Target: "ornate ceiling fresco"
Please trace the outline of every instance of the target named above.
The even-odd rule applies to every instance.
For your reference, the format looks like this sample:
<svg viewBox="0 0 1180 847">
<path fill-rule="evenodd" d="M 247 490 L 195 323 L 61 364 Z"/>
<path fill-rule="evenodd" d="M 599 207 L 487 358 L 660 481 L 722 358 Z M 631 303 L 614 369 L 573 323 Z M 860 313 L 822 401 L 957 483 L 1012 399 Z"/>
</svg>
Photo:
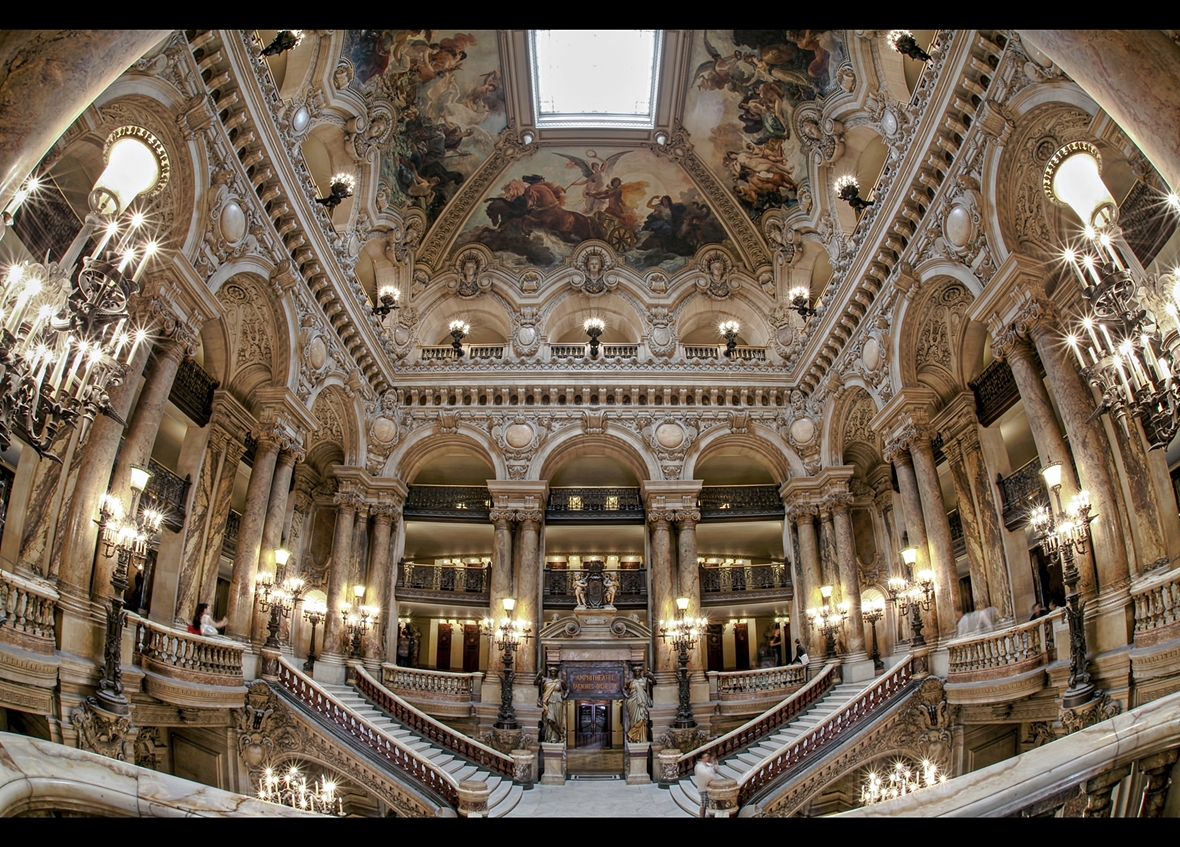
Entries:
<svg viewBox="0 0 1180 847">
<path fill-rule="evenodd" d="M 699 156 L 707 162 L 715 175 L 731 189 L 743 207 L 755 220 L 766 209 L 792 206 L 798 202 L 798 185 L 807 179 L 807 163 L 793 115 L 800 104 L 822 98 L 837 87 L 837 72 L 847 55 L 842 38 L 835 30 L 703 30 L 694 34 L 690 80 L 682 122 Z"/>
<path fill-rule="evenodd" d="M 580 133 L 567 145 L 546 138 L 539 144 L 517 144 L 511 156 L 491 156 L 506 128 L 532 125 L 529 100 L 527 77 L 527 63 L 514 62 L 504 34 L 485 30 L 349 30 L 344 40 L 342 61 L 351 67 L 349 87 L 366 99 L 371 122 L 388 121 L 392 132 L 369 132 L 384 137 L 378 175 L 391 204 L 401 211 L 422 210 L 429 231 L 480 167 L 488 169 L 426 242 L 435 242 L 452 259 L 463 246 L 478 242 L 490 249 L 503 268 L 521 273 L 527 266 L 547 271 L 569 260 L 577 244 L 590 238 L 605 241 L 635 271 L 656 268 L 676 274 L 707 244 L 734 251 L 735 218 L 747 217 L 757 225 L 765 211 L 798 205 L 800 187 L 808 182 L 805 133 L 810 125 L 796 121 L 797 108 L 837 90 L 841 69 L 847 58 L 843 38 L 834 31 L 740 30 L 696 30 L 678 62 L 663 65 L 682 77 L 661 89 L 681 93 L 665 114 L 668 129 L 684 128 L 666 150 L 611 131 Z M 691 144 L 695 172 L 675 142 Z"/>
<path fill-rule="evenodd" d="M 395 206 L 422 208 L 431 224 L 463 183 L 488 157 L 506 123 L 501 67 L 495 31 L 409 30 L 348 30 L 344 44 L 344 57 L 352 63 L 353 82 L 371 103 L 383 101 L 392 107 L 387 118 L 395 127 L 382 151 L 380 175 Z"/>
</svg>

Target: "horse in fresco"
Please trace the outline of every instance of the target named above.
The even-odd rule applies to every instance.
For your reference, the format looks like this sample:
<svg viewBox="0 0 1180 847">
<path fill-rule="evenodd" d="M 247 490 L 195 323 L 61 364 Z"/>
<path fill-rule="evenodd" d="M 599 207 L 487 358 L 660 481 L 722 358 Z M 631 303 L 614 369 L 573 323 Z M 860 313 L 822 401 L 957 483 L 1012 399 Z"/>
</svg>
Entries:
<svg viewBox="0 0 1180 847">
<path fill-rule="evenodd" d="M 521 234 L 528 237 L 534 229 L 542 229 L 552 233 L 568 243 L 576 243 L 598 236 L 593 220 L 582 214 L 563 209 L 566 196 L 562 187 L 537 175 L 523 176 L 523 181 L 526 186 L 522 194 L 526 201 L 528 212 L 521 221 Z"/>
</svg>

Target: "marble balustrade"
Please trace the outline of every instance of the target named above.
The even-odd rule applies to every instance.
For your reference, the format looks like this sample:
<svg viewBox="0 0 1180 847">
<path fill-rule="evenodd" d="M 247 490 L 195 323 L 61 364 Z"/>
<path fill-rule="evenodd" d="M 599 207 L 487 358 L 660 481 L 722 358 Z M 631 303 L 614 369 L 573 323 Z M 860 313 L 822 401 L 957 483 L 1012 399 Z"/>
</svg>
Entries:
<svg viewBox="0 0 1180 847">
<path fill-rule="evenodd" d="M 48 585 L 5 571 L 0 571 L 0 640 L 30 651 L 43 654 L 53 654 L 55 650 L 55 630 L 54 617 L 59 596 L 57 591 Z"/>
<path fill-rule="evenodd" d="M 802 687 L 806 681 L 806 667 L 802 665 L 790 665 L 747 671 L 710 673 L 716 680 L 716 693 L 719 699 L 724 700 L 745 699 L 751 697 L 761 699 L 773 692 L 781 692 L 784 697 L 789 689 Z"/>
<path fill-rule="evenodd" d="M 1025 623 L 997 631 L 973 635 L 948 642 L 949 665 L 948 682 L 962 682 L 972 678 L 994 678 L 999 675 L 1026 671 L 1031 665 L 1039 665 L 1052 661 L 1051 646 L 1045 636 L 1046 625 L 1063 616 L 1064 610 Z"/>
<path fill-rule="evenodd" d="M 135 653 L 140 664 L 164 676 L 192 682 L 202 682 L 206 684 L 238 687 L 243 684 L 242 660 L 244 645 L 224 638 L 196 635 L 183 630 L 169 627 L 129 614 L 127 623 L 135 627 Z"/>
<path fill-rule="evenodd" d="M 436 699 L 449 701 L 480 702 L 481 683 L 484 676 L 482 672 L 459 673 L 402 667 L 386 663 L 382 665 L 382 685 L 400 695 L 423 700 L 432 700 Z"/>
<path fill-rule="evenodd" d="M 1147 585 L 1138 587 L 1132 591 L 1135 624 L 1134 629 L 1136 644 L 1141 643 L 1150 632 L 1152 640 L 1160 641 L 1160 636 L 1169 637 L 1180 637 L 1180 595 L 1180 572 L 1171 572 Z"/>
<path fill-rule="evenodd" d="M 1150 818 L 1162 814 L 1167 788 L 1167 773 L 1176 761 L 1178 742 L 1175 727 L 1180 718 L 1180 691 L 1151 702 L 1014 757 L 912 794 L 843 813 L 840 817 L 987 817 L 1077 815 L 1091 817 L 1110 815 L 1111 791 L 1123 781 L 1133 763 L 1145 777 L 1140 784 L 1141 795 L 1124 804 L 1128 814 Z"/>
</svg>

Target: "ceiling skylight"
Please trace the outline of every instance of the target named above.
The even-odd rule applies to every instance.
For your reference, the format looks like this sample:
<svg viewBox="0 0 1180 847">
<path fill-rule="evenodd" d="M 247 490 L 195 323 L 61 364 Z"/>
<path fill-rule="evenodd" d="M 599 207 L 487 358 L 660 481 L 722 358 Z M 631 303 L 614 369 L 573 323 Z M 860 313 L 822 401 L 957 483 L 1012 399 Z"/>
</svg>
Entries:
<svg viewBox="0 0 1180 847">
<path fill-rule="evenodd" d="M 533 30 L 529 33 L 533 79 L 534 111 L 538 128 L 556 127 L 653 128 L 662 35 L 658 30 L 621 31 L 557 30 Z"/>
</svg>

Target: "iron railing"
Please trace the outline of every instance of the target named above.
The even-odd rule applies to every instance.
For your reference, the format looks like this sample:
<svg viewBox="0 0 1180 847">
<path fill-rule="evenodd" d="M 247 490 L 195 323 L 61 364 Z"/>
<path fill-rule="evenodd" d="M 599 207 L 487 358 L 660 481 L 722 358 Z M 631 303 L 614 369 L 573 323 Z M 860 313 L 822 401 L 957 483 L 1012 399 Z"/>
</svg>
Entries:
<svg viewBox="0 0 1180 847">
<path fill-rule="evenodd" d="M 623 523 L 642 523 L 644 519 L 644 510 L 639 488 L 618 487 L 561 487 L 550 489 L 546 512 L 546 521 L 557 523 L 595 523 L 600 522 Z"/>
<path fill-rule="evenodd" d="M 727 485 L 702 487 L 699 496 L 701 520 L 781 519 L 785 516 L 785 510 L 777 485 Z"/>
<path fill-rule="evenodd" d="M 222 543 L 222 555 L 232 559 L 236 554 L 237 549 L 242 517 L 241 513 L 233 510 L 230 510 L 227 516 Z"/>
<path fill-rule="evenodd" d="M 575 590 L 577 581 L 586 571 L 579 569 L 562 569 L 546 568 L 544 572 L 544 606 L 557 608 L 576 606 Z M 646 569 L 641 568 L 602 571 L 618 582 L 614 603 L 615 608 L 646 606 L 647 592 Z"/>
<path fill-rule="evenodd" d="M 1044 483 L 1039 459 L 1034 459 L 1006 477 L 998 475 L 997 482 L 1000 490 L 1004 523 L 1007 529 L 1013 530 L 1027 525 L 1030 513 L 1036 506 L 1049 504 L 1048 493 Z"/>
<path fill-rule="evenodd" d="M 792 599 L 793 587 L 789 568 L 783 562 L 753 565 L 725 565 L 707 564 L 699 567 L 700 587 L 703 603 L 729 601 L 736 595 L 746 598 L 756 595 L 771 599 Z"/>
<path fill-rule="evenodd" d="M 179 532 L 183 526 L 186 515 L 186 505 L 187 495 L 191 482 L 191 477 L 186 475 L 183 479 L 155 460 L 150 458 L 148 470 L 151 476 L 142 496 L 164 515 L 164 526 L 172 531 Z"/>
<path fill-rule="evenodd" d="M 193 421 L 203 428 L 208 424 L 211 416 L 214 391 L 220 384 L 191 357 L 185 357 L 181 362 L 171 389 L 169 399 L 174 404 Z"/>
<path fill-rule="evenodd" d="M 402 512 L 405 519 L 445 520 L 464 522 L 480 522 L 488 520 L 491 503 L 490 495 L 486 487 L 470 486 L 415 485 L 409 487 L 406 502 Z"/>
<path fill-rule="evenodd" d="M 399 595 L 407 598 L 448 600 L 483 604 L 487 603 L 490 586 L 490 566 L 470 565 L 435 565 L 401 561 L 398 565 L 396 589 Z"/>
</svg>

